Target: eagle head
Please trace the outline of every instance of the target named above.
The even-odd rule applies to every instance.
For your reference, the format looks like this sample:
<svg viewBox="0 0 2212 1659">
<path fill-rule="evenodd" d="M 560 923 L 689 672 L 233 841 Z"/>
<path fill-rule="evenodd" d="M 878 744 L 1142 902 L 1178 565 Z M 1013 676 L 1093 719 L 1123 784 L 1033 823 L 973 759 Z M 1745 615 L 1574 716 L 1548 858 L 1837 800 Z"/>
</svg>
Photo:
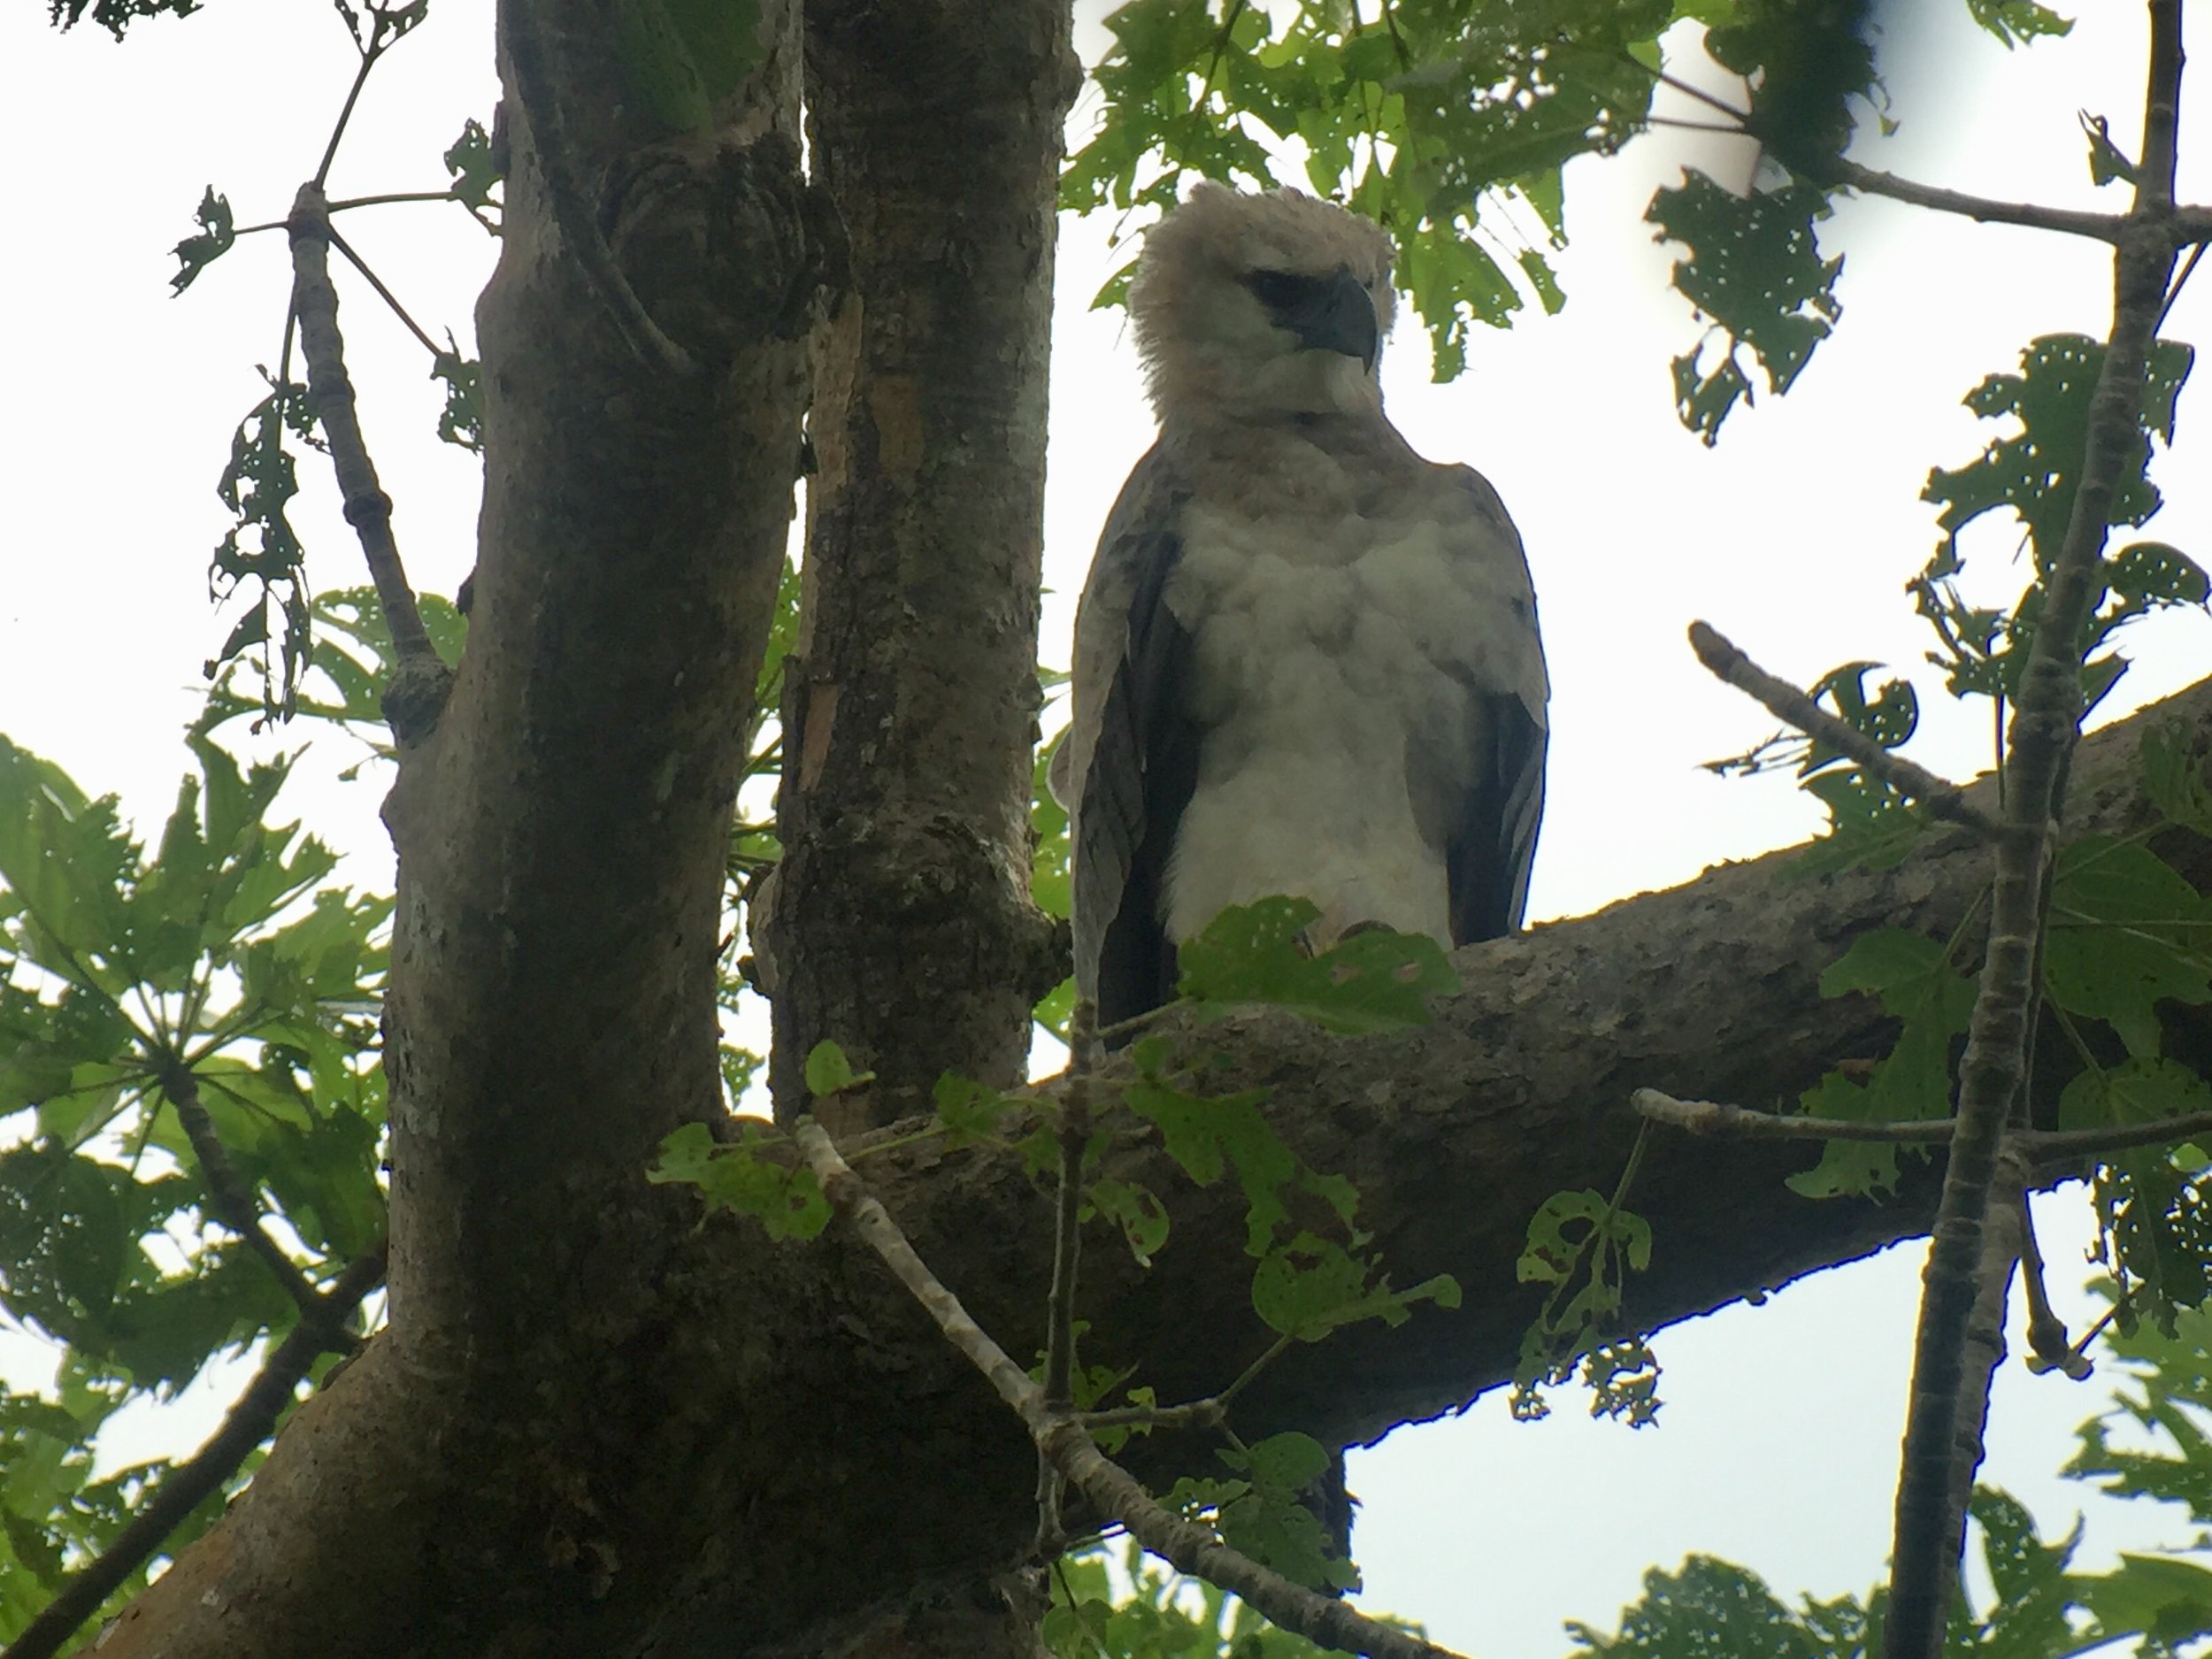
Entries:
<svg viewBox="0 0 2212 1659">
<path fill-rule="evenodd" d="M 1207 180 L 1149 232 L 1130 293 L 1130 312 L 1153 403 L 1160 416 L 1202 411 L 1263 419 L 1294 414 L 1349 413 L 1380 407 L 1377 362 L 1395 308 L 1390 277 L 1394 250 L 1387 234 L 1369 220 L 1293 188 L 1246 195 Z"/>
</svg>

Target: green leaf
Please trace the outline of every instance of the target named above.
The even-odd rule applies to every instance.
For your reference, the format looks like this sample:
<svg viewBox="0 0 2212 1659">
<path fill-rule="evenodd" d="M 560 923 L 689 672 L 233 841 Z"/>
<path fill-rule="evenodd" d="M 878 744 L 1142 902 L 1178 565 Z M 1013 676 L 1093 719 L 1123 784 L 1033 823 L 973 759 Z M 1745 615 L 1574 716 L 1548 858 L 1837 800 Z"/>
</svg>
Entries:
<svg viewBox="0 0 2212 1659">
<path fill-rule="evenodd" d="M 67 1342 L 100 1327 L 109 1314 L 134 1244 L 124 1191 L 133 1185 L 128 1172 L 51 1145 L 27 1145 L 0 1153 L 0 1286 L 11 1312 Z"/>
<path fill-rule="evenodd" d="M 1160 1130 L 1166 1150 L 1195 1184 L 1210 1187 L 1233 1161 L 1248 1200 L 1248 1251 L 1257 1256 L 1289 1214 L 1280 1194 L 1297 1179 L 1299 1163 L 1268 1125 L 1259 1109 L 1265 1094 L 1259 1090 L 1216 1098 L 1194 1097 L 1157 1082 L 1133 1084 L 1124 1091 L 1124 1104 Z"/>
<path fill-rule="evenodd" d="M 200 232 L 179 242 L 173 250 L 180 267 L 171 279 L 173 294 L 181 294 L 196 278 L 205 267 L 231 249 L 235 242 L 232 211 L 226 198 L 209 186 L 195 215 Z"/>
<path fill-rule="evenodd" d="M 1448 1275 L 1440 1275 L 1402 1292 L 1392 1290 L 1387 1277 L 1378 1275 L 1372 1262 L 1334 1242 L 1302 1232 L 1286 1243 L 1270 1248 L 1255 1271 L 1252 1304 L 1263 1321 L 1279 1333 L 1316 1342 L 1342 1325 L 1374 1318 L 1394 1327 L 1404 1324 L 1413 1303 L 1432 1300 L 1447 1310 L 1459 1305 L 1459 1286 Z"/>
<path fill-rule="evenodd" d="M 1168 1238 L 1171 1225 L 1164 1207 L 1157 1196 L 1141 1185 L 1101 1177 L 1086 1187 L 1085 1198 L 1093 1211 L 1120 1227 L 1133 1257 L 1141 1266 L 1148 1267 Z"/>
<path fill-rule="evenodd" d="M 2139 749 L 2145 793 L 2162 817 L 2172 824 L 2190 828 L 2200 835 L 2212 838 L 2212 765 L 2200 764 L 2195 758 L 2185 726 L 2168 721 L 2147 728 Z"/>
<path fill-rule="evenodd" d="M 812 1169 L 803 1164 L 793 1166 L 761 1155 L 775 1133 L 755 1119 L 740 1120 L 738 1141 L 718 1144 L 705 1124 L 686 1124 L 663 1140 L 658 1162 L 647 1170 L 647 1179 L 657 1184 L 695 1185 L 711 1209 L 723 1209 L 761 1221 L 772 1239 L 802 1240 L 816 1237 L 828 1223 L 831 1210 Z"/>
<path fill-rule="evenodd" d="M 1801 1109 L 1809 1116 L 1858 1121 L 1926 1121 L 1948 1116 L 1952 1102 L 1951 1049 L 1953 1041 L 1965 1031 L 1976 995 L 1976 981 L 1951 969 L 1944 945 L 1901 930 L 1882 929 L 1860 936 L 1821 977 L 1823 995 L 1877 994 L 1886 1011 L 1903 1023 L 1894 1046 L 1863 1080 L 1841 1071 L 1832 1071 L 1801 1097 Z M 1883 1196 L 1896 1187 L 1900 1148 L 1884 1143 L 1831 1141 L 1815 1168 L 1788 1178 L 1788 1186 L 1807 1197 Z"/>
<path fill-rule="evenodd" d="M 266 607 L 280 602 L 284 619 L 280 665 L 261 652 L 265 717 L 289 716 L 311 639 L 303 576 L 303 549 L 288 519 L 288 504 L 298 490 L 296 472 L 285 435 L 305 439 L 313 428 L 303 385 L 271 381 L 271 393 L 250 410 L 234 435 L 230 459 L 218 484 L 218 495 L 237 519 L 214 550 L 210 582 L 218 597 L 228 597 L 243 583 L 253 582 L 248 616 L 234 627 L 221 652 L 204 664 L 204 675 L 213 680 L 222 664 L 270 638 Z"/>
<path fill-rule="evenodd" d="M 1985 512 L 2006 509 L 2028 527 L 2039 571 L 2047 571 L 2059 551 L 2077 494 L 2093 392 L 2105 357 L 2104 343 L 2083 335 L 2039 336 L 2021 355 L 2021 373 L 1988 376 L 1964 401 L 1982 419 L 2017 421 L 2017 434 L 1990 442 L 1980 458 L 1958 471 L 1933 470 L 1923 497 L 1943 507 L 1938 522 L 1950 538 Z M 2140 526 L 2158 509 L 2162 497 L 2145 475 L 2153 436 L 2170 442 L 2175 400 L 2193 361 L 2192 349 L 2175 342 L 2157 341 L 2148 353 L 2140 438 L 2125 463 L 2108 519 L 2114 525 Z"/>
<path fill-rule="evenodd" d="M 1336 1555 L 1320 1522 L 1303 1500 L 1303 1494 L 1330 1474 L 1332 1461 L 1328 1449 L 1304 1433 L 1286 1431 L 1260 1440 L 1243 1449 L 1222 1448 L 1217 1454 L 1225 1463 L 1247 1479 L 1241 1483 L 1221 1483 L 1216 1525 L 1225 1544 L 1310 1589 L 1339 1593 L 1358 1587 L 1358 1575 L 1351 1563 Z"/>
<path fill-rule="evenodd" d="M 1026 1111 L 1028 1103 L 951 1072 L 941 1073 L 933 1089 L 933 1102 L 944 1130 L 944 1145 L 948 1150 L 997 1141 L 1007 1120 Z"/>
<path fill-rule="evenodd" d="M 2122 1554 L 2119 1566 L 2109 1573 L 2077 1580 L 2077 1599 L 2093 1613 L 2096 1622 L 2091 1635 L 2108 1640 L 2139 1634 L 2162 1646 L 2139 1647 L 2138 1653 L 2177 1652 L 2212 1631 L 2212 1569 L 2171 1557 Z"/>
<path fill-rule="evenodd" d="M 1804 4 L 1799 0 L 1739 0 L 1733 19 L 1708 28 L 1704 48 L 1716 61 L 1750 82 L 1750 110 L 1744 124 L 1786 166 L 1809 178 L 1824 176 L 1825 164 L 1841 154 L 1853 132 L 1852 104 L 1880 96 L 1871 44 L 1877 28 L 1866 4 Z"/>
<path fill-rule="evenodd" d="M 449 335 L 448 348 L 434 357 L 430 376 L 446 386 L 446 402 L 438 419 L 437 434 L 440 440 L 474 453 L 480 453 L 482 446 L 480 404 L 480 361 L 461 357 Z"/>
<path fill-rule="evenodd" d="M 2182 1504 L 2199 1525 L 2212 1525 L 2212 1434 L 2205 1414 L 2212 1409 L 2212 1308 L 2196 1306 L 2174 1310 L 2164 1323 L 2122 1318 L 2105 1338 L 2107 1349 L 2124 1368 L 2134 1388 L 2116 1388 L 2110 1409 L 2078 1429 L 2080 1449 L 2062 1471 L 2076 1479 L 2098 1479 L 2100 1489 L 2113 1495 Z M 2113 1444 L 2107 1425 L 2122 1426 L 2122 1444 Z"/>
<path fill-rule="evenodd" d="M 1461 982 L 1433 939 L 1379 928 L 1358 931 L 1317 956 L 1306 953 L 1302 931 L 1320 915 L 1317 907 L 1303 899 L 1276 897 L 1227 910 L 1179 950 L 1179 993 L 1195 1002 L 1198 1018 L 1218 1018 L 1236 1003 L 1263 1002 L 1283 1007 L 1335 1032 L 1368 1034 L 1428 1023 L 1430 999 L 1456 993 Z"/>
<path fill-rule="evenodd" d="M 807 1093 L 818 1098 L 837 1094 L 873 1080 L 873 1071 L 855 1071 L 841 1047 L 833 1041 L 825 1040 L 818 1043 L 806 1057 L 803 1072 Z"/>
<path fill-rule="evenodd" d="M 1710 446 L 1736 403 L 1754 397 L 1739 354 L 1748 347 L 1772 393 L 1786 393 L 1840 317 L 1841 306 L 1833 291 L 1843 259 L 1821 259 L 1815 227 L 1830 211 L 1824 191 L 1798 185 L 1740 197 L 1695 169 L 1686 169 L 1684 186 L 1657 192 L 1646 215 L 1666 240 L 1686 243 L 1690 252 L 1674 266 L 1674 286 L 1715 324 L 1704 342 L 1674 362 L 1676 399 L 1682 423 Z"/>
<path fill-rule="evenodd" d="M 450 191 L 492 234 L 498 234 L 500 205 L 493 193 L 504 178 L 497 164 L 491 136 L 481 124 L 472 119 L 466 120 L 458 139 L 442 154 L 442 162 L 452 177 Z"/>
<path fill-rule="evenodd" d="M 1967 0 L 1969 12 L 1978 25 L 1994 35 L 2008 50 L 2043 36 L 2062 36 L 2070 32 L 2073 22 L 2032 0 Z"/>
<path fill-rule="evenodd" d="M 122 989 L 128 979 L 107 968 L 104 955 L 127 931 L 123 893 L 139 872 L 138 849 L 119 824 L 113 795 L 91 803 L 61 769 L 0 738 L 0 879 L 16 920 L 12 942 L 25 960 L 66 981 L 112 993 Z"/>
<path fill-rule="evenodd" d="M 1866 1612 L 1853 1597 L 1822 1604 L 1806 1597 L 1799 1611 L 1777 1601 L 1755 1573 L 1709 1556 L 1692 1554 L 1676 1573 L 1653 1568 L 1643 1575 L 1643 1597 L 1623 1611 L 1617 1636 L 1603 1637 L 1586 1624 L 1569 1621 L 1567 1632 L 1579 1646 L 1617 1659 L 1850 1659 L 1865 1651 L 1869 1627 Z"/>
<path fill-rule="evenodd" d="M 2088 164 L 2093 183 L 2100 188 L 2112 182 L 2139 183 L 2137 166 L 2112 141 L 2107 119 L 2079 111 L 2078 118 L 2089 142 Z"/>
<path fill-rule="evenodd" d="M 2091 835 L 2062 849 L 2055 864 L 2051 898 L 2052 926 L 2045 943 L 2044 985 L 2054 1003 L 2078 1017 L 2103 1020 L 2113 1027 L 2132 1056 L 2147 1057 L 2160 1053 L 2159 1002 L 2200 1004 L 2212 1001 L 2212 910 L 2188 881 L 2142 844 Z"/>
</svg>

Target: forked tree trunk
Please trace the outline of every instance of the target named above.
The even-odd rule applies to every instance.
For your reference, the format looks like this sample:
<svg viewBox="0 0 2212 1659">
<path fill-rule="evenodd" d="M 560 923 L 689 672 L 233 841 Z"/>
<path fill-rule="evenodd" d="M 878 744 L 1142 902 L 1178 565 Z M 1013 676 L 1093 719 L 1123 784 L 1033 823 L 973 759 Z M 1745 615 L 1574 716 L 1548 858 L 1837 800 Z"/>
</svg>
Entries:
<svg viewBox="0 0 2212 1659">
<path fill-rule="evenodd" d="M 706 373 L 680 377 L 625 343 L 549 211 L 543 134 L 515 111 L 508 238 L 481 311 L 488 488 L 470 650 L 437 731 L 407 758 L 388 811 L 401 864 L 387 1045 L 393 1088 L 392 1326 L 294 1417 L 246 1494 L 109 1632 L 101 1655 L 192 1659 L 783 1659 L 865 1653 L 1012 1659 L 1033 1647 L 1032 1461 L 1025 1436 L 870 1256 L 837 1236 L 781 1246 L 642 1176 L 663 1133 L 717 1112 L 713 966 L 731 793 L 785 534 L 808 379 L 805 305 L 826 250 L 795 170 L 799 25 L 793 0 L 761 0 L 765 61 L 709 144 L 668 145 L 637 116 L 598 0 L 530 4 L 565 168 L 647 311 Z M 887 1080 L 872 1119 L 911 1103 L 942 1066 L 1010 1081 L 1048 957 L 1023 882 L 1053 156 L 1071 73 L 1060 9 L 817 4 L 815 159 L 849 222 L 854 301 L 823 338 L 813 619 L 792 703 L 791 870 L 774 903 L 781 1064 L 828 1035 Z M 1175 1037 L 1211 1087 L 1267 1087 L 1271 1123 L 1303 1156 L 1356 1181 L 1362 1216 L 1401 1283 L 1448 1270 L 1468 1289 L 1466 1309 L 1298 1347 L 1236 1406 L 1246 1435 L 1295 1424 L 1336 1444 L 1455 1408 L 1510 1371 L 1532 1303 L 1513 1272 L 1531 1210 L 1551 1191 L 1610 1187 L 1635 1130 L 1624 1097 L 1638 1084 L 1763 1107 L 1792 1099 L 1839 1056 L 1879 1053 L 1892 1027 L 1869 998 L 1821 998 L 1818 974 L 1853 935 L 1885 925 L 1945 936 L 1986 885 L 1982 850 L 1939 833 L 1895 870 L 1780 882 L 1781 856 L 1460 956 L 1470 982 L 1428 1030 L 1360 1041 L 1255 1015 Z M 1657 1241 L 1630 1313 L 1661 1325 L 1924 1227 L 1926 1205 L 1810 1204 L 1779 1185 L 1809 1151 L 1660 1138 L 1635 1195 Z M 1125 1134 L 1111 1156 L 1170 1202 L 1173 1243 L 1143 1271 L 1102 1240 L 1082 1291 L 1087 1355 L 1137 1365 L 1164 1400 L 1217 1389 L 1260 1348 L 1236 1184 L 1190 1190 L 1148 1136 Z M 1049 1208 L 1014 1157 L 918 1143 L 868 1160 L 864 1171 L 940 1273 L 1011 1351 L 1041 1340 Z M 2078 762 L 2075 827 L 2126 831 L 2147 820 L 2126 732 L 2086 742 Z M 2212 754 L 2212 684 L 2166 710 Z M 2212 1029 L 2178 1010 L 2171 1051 L 2206 1059 Z M 2171 849 L 2201 885 L 2212 850 Z"/>
<path fill-rule="evenodd" d="M 983 15 L 956 0 L 892 5 L 813 0 L 807 11 L 807 102 L 814 174 L 839 210 L 849 250 L 849 282 L 818 347 L 802 634 L 786 682 L 785 764 L 779 818 L 786 855 L 772 882 L 761 941 L 775 1009 L 774 1092 L 781 1112 L 800 1104 L 803 1056 L 826 1038 L 879 1078 L 869 1121 L 882 1122 L 926 1106 L 931 1085 L 947 1070 L 1003 1087 L 1023 1077 L 1033 1003 L 1065 974 L 1064 944 L 1029 901 L 1030 803 L 1056 181 L 1065 110 L 1079 81 L 1064 0 L 1010 0 Z"/>
</svg>

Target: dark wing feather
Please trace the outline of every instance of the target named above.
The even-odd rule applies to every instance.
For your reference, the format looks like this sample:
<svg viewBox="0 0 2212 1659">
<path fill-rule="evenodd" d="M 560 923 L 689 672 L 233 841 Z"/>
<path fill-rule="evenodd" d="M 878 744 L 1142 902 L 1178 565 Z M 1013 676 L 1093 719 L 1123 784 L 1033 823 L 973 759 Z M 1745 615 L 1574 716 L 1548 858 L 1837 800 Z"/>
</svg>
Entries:
<svg viewBox="0 0 2212 1659">
<path fill-rule="evenodd" d="M 1513 561 L 1522 596 L 1514 604 L 1525 627 L 1514 664 L 1490 665 L 1514 690 L 1484 700 L 1489 753 L 1455 820 L 1458 829 L 1447 850 L 1450 920 L 1455 947 L 1494 938 L 1517 931 L 1523 919 L 1543 803 L 1548 689 L 1537 626 L 1533 592 L 1520 538 L 1494 488 L 1472 469 L 1457 469 L 1474 513 L 1497 532 L 1499 553 Z"/>
<path fill-rule="evenodd" d="M 1462 831 L 1448 849 L 1448 874 L 1454 946 L 1501 937 L 1518 929 L 1524 914 L 1542 806 L 1548 733 L 1517 696 L 1490 699 L 1487 709 L 1492 731 L 1490 764 L 1470 794 L 1461 820 Z"/>
<path fill-rule="evenodd" d="M 1077 641 L 1076 736 L 1090 736 L 1088 760 L 1074 805 L 1073 926 L 1078 990 L 1096 1002 L 1101 1025 L 1113 1025 L 1171 999 L 1176 980 L 1175 955 L 1160 922 L 1161 891 L 1178 825 L 1195 787 L 1199 732 L 1189 715 L 1190 638 L 1163 602 L 1164 588 L 1181 549 L 1176 521 L 1187 495 L 1156 444 L 1133 470 L 1110 515 L 1085 592 Z"/>
</svg>

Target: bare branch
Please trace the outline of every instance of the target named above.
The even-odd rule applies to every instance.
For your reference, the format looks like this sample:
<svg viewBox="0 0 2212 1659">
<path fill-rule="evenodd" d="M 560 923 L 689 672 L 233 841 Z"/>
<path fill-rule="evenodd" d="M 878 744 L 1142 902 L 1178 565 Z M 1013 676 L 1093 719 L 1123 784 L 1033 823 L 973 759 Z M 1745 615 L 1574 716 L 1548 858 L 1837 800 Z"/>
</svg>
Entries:
<svg viewBox="0 0 2212 1659">
<path fill-rule="evenodd" d="M 1163 1430 L 1210 1429 L 1221 1426 L 1225 1421 L 1225 1409 L 1218 1397 L 1173 1407 L 1125 1407 L 1079 1414 L 1079 1419 L 1087 1430 L 1125 1427 Z"/>
<path fill-rule="evenodd" d="M 444 348 L 439 346 L 415 320 L 391 290 L 334 227 L 326 227 L 327 239 L 370 285 L 402 324 L 434 357 L 442 358 L 449 355 Z M 326 206 L 326 213 L 336 210 Z"/>
<path fill-rule="evenodd" d="M 2075 1381 L 2087 1378 L 2093 1368 L 2085 1356 L 2075 1348 L 2064 1323 L 2051 1304 L 2047 1289 L 2044 1262 L 2035 1233 L 2033 1217 L 2024 1184 L 2010 1199 L 2017 1207 L 2018 1257 L 2026 1310 L 2030 1370 L 2039 1371 L 2060 1370 Z"/>
<path fill-rule="evenodd" d="M 232 1162 L 199 1094 L 197 1079 L 186 1065 L 165 1059 L 156 1060 L 156 1078 L 173 1105 L 197 1159 L 209 1196 L 208 1214 L 221 1225 L 239 1237 L 261 1260 L 303 1312 L 313 1312 L 324 1298 L 273 1236 L 265 1230 L 258 1203 Z"/>
<path fill-rule="evenodd" d="M 1632 1094 L 1631 1107 L 1645 1118 L 1701 1135 L 1724 1135 L 1745 1140 L 1844 1141 L 1900 1144 L 1932 1144 L 1948 1141 L 1954 1130 L 1953 1118 L 1895 1123 L 1778 1115 L 1717 1102 L 1679 1100 L 1655 1089 L 1642 1088 Z"/>
<path fill-rule="evenodd" d="M 1717 677 L 1753 697 L 1777 716 L 1807 735 L 1834 749 L 1941 818 L 1991 838 L 2001 833 L 1997 825 L 1967 800 L 1954 785 L 1877 743 L 1847 722 L 1821 709 L 1806 693 L 1762 669 L 1724 636 L 1701 620 L 1691 624 L 1689 640 L 1701 662 Z"/>
<path fill-rule="evenodd" d="M 338 296 L 328 273 L 327 251 L 333 239 L 326 199 L 318 183 L 302 185 L 288 223 L 295 273 L 292 304 L 307 373 L 307 404 L 323 426 L 341 492 L 344 515 L 359 537 L 393 642 L 397 661 L 386 697 L 386 713 L 403 745 L 426 733 L 442 706 L 448 672 L 423 626 L 391 530 L 392 500 L 381 488 L 360 426 L 337 322 Z M 426 694 L 434 699 L 418 709 L 414 698 Z"/>
<path fill-rule="evenodd" d="M 218 1429 L 195 1456 L 174 1469 L 102 1554 L 81 1570 L 4 1652 L 0 1659 L 49 1659 L 204 1500 L 218 1489 L 273 1429 L 316 1358 L 350 1341 L 343 1325 L 363 1297 L 381 1282 L 386 1269 L 382 1245 L 348 1265 L 326 1294 L 321 1294 L 266 1359 Z"/>
<path fill-rule="evenodd" d="M 1681 1100 L 1655 1089 L 1642 1087 L 1632 1094 L 1630 1105 L 1640 1117 L 1695 1134 L 1751 1141 L 1839 1141 L 1896 1144 L 1936 1144 L 1950 1141 L 1957 1131 L 1957 1118 L 1912 1121 L 1851 1120 L 1770 1113 L 1718 1102 Z M 2036 1166 L 2101 1156 L 2113 1152 L 2192 1141 L 2212 1133 L 2212 1112 L 2200 1112 L 2138 1124 L 2105 1125 L 2063 1131 L 2008 1130 L 2002 1143 Z"/>
<path fill-rule="evenodd" d="M 2034 1164 L 2043 1164 L 2102 1156 L 2118 1151 L 2196 1141 L 2212 1135 L 2212 1112 L 2200 1112 L 2127 1125 L 2101 1126 L 2067 1131 L 2019 1132 L 2010 1138 Z"/>
<path fill-rule="evenodd" d="M 1123 1525 L 1138 1541 L 1177 1567 L 1241 1597 L 1276 1624 L 1321 1645 L 1382 1659 L 1457 1659 L 1448 1650 L 1364 1617 L 1343 1602 L 1299 1586 L 1222 1544 L 1210 1531 L 1161 1507 L 1135 1479 L 1102 1454 L 1077 1415 L 1048 1403 L 1044 1391 L 972 1320 L 956 1295 L 935 1277 L 883 1207 L 840 1156 L 826 1131 L 810 1117 L 799 1119 L 792 1134 L 840 1217 L 868 1244 L 928 1312 L 946 1339 L 978 1369 L 1025 1424 L 1042 1455 L 1104 1515 Z"/>
<path fill-rule="evenodd" d="M 1986 223 L 2002 223 L 2117 242 L 2129 221 L 2128 215 L 2103 213 L 1995 200 L 1923 183 L 1839 158 L 1821 162 L 1821 181 Z"/>
<path fill-rule="evenodd" d="M 1987 1236 L 2005 1126 L 2023 1085 L 2053 820 L 2078 731 L 2082 704 L 2079 637 L 2098 580 L 2114 496 L 2138 443 L 2147 350 L 2175 263 L 2171 196 L 2182 54 L 2179 0 L 2153 0 L 2141 186 L 2116 257 L 2114 324 L 2092 401 L 2080 478 L 2063 543 L 2052 569 L 2042 618 L 2019 687 L 2010 733 L 2005 834 L 1997 841 L 1987 951 L 1961 1069 L 1956 1121 L 1925 1277 L 1895 1515 L 1886 1659 L 1936 1659 L 1964 1541 L 1964 1504 L 1980 1447 L 1980 1412 L 1968 1409 L 1978 1345 L 1976 1313 L 1997 1252 Z"/>
</svg>

